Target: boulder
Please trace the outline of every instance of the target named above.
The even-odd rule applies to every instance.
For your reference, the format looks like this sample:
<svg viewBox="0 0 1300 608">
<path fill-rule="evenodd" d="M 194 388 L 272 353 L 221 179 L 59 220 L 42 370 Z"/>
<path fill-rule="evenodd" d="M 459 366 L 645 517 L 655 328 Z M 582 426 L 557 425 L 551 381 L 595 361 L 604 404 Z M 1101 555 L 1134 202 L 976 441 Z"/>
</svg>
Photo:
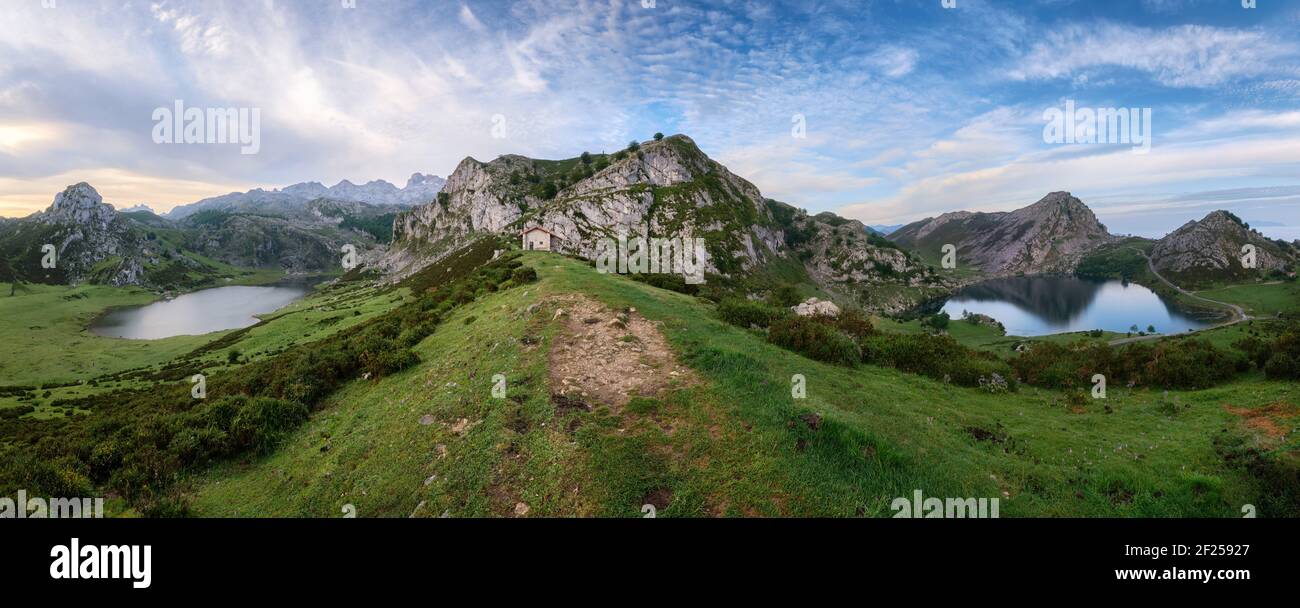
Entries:
<svg viewBox="0 0 1300 608">
<path fill-rule="evenodd" d="M 840 311 L 839 307 L 830 301 L 823 300 L 813 297 L 802 303 L 790 308 L 798 315 L 801 316 L 826 316 L 835 317 L 839 315 Z"/>
</svg>

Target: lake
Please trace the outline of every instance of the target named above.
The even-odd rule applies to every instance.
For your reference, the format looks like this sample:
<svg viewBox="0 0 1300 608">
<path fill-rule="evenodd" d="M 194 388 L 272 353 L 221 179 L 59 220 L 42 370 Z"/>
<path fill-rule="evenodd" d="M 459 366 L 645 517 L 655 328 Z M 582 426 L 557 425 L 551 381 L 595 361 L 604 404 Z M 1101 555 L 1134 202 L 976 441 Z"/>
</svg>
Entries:
<svg viewBox="0 0 1300 608">
<path fill-rule="evenodd" d="M 1153 325 L 1158 333 L 1171 334 L 1212 326 L 1221 320 L 1210 313 L 1193 313 L 1183 310 L 1146 287 L 1116 280 L 1101 281 L 1065 276 L 1032 276 L 990 280 L 963 288 L 945 303 L 942 310 L 955 320 L 962 318 L 964 311 L 987 315 L 1001 322 L 1009 335 L 1034 336 L 1099 329 L 1125 333 L 1135 324 L 1142 331 Z"/>
<path fill-rule="evenodd" d="M 229 286 L 206 289 L 142 306 L 116 309 L 100 317 L 89 327 L 93 334 L 109 337 L 148 340 L 183 335 L 195 335 L 250 326 L 258 322 L 254 315 L 273 312 L 311 292 L 309 285 L 282 284 L 269 286 Z"/>
</svg>

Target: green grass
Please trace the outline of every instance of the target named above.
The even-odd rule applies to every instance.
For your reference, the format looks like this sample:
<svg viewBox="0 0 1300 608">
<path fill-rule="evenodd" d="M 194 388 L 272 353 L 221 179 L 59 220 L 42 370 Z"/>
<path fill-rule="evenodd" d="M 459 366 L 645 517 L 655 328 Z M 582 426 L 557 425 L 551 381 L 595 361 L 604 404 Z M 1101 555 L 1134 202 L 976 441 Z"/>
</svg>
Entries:
<svg viewBox="0 0 1300 608">
<path fill-rule="evenodd" d="M 1241 305 L 1251 316 L 1273 316 L 1280 312 L 1300 312 L 1300 284 L 1293 282 L 1283 282 L 1281 283 L 1260 283 L 1228 286 L 1196 292 L 1197 295 L 1211 299 Z"/>
<path fill-rule="evenodd" d="M 241 363 L 264 358 L 294 345 L 316 340 L 370 319 L 395 307 L 409 294 L 407 289 L 385 291 L 355 283 L 320 288 L 305 298 L 262 317 L 260 323 L 244 329 L 220 331 L 198 336 L 179 336 L 155 340 L 135 340 L 98 336 L 86 330 L 96 317 L 114 307 L 143 305 L 157 300 L 157 294 L 138 288 L 85 285 L 79 287 L 31 285 L 14 297 L 0 296 L 0 341 L 6 353 L 0 360 L 0 386 L 41 387 L 25 399 L 21 394 L 0 396 L 0 408 L 30 405 L 37 409 L 29 416 L 41 419 L 66 415 L 55 402 L 118 389 L 138 389 L 153 386 L 152 380 L 131 377 L 128 371 L 153 371 L 187 356 L 197 372 L 229 366 L 228 353 L 238 350 Z M 258 271 L 243 278 L 258 282 L 272 277 Z M 5 285 L 0 285 L 0 293 L 8 293 Z M 80 410 L 67 410 L 71 413 L 87 413 Z"/>
<path fill-rule="evenodd" d="M 74 287 L 31 284 L 14 296 L 0 295 L 0 342 L 7 354 L 0 361 L 0 386 L 49 384 L 74 382 L 127 369 L 165 362 L 200 345 L 211 337 L 183 336 L 153 341 L 137 341 L 96 336 L 85 330 L 95 318 L 110 308 L 143 305 L 156 300 L 158 295 L 143 289 L 88 285 Z M 0 284 L 0 294 L 8 294 L 8 284 Z"/>
<path fill-rule="evenodd" d="M 972 324 L 960 319 L 951 319 L 947 328 L 947 333 L 964 346 L 1008 356 L 1013 353 L 1016 345 L 1025 342 L 1038 342 L 1071 343 L 1082 341 L 1089 342 L 1105 342 L 1124 337 L 1124 333 L 1104 332 L 1099 336 L 1093 336 L 1088 332 L 1084 331 L 1028 337 L 1005 335 L 995 326 Z M 872 323 L 879 330 L 901 333 L 924 333 L 929 330 L 922 326 L 920 320 L 901 321 L 885 317 L 872 317 Z"/>
<path fill-rule="evenodd" d="M 1238 429 L 1239 420 L 1224 407 L 1256 408 L 1280 401 L 1296 402 L 1295 387 L 1253 375 L 1208 391 L 1162 393 L 1111 386 L 1109 399 L 1069 408 L 1062 393 L 1026 387 L 1016 394 L 994 395 L 869 365 L 850 368 L 820 364 L 770 345 L 759 334 L 717 321 L 711 304 L 613 275 L 601 275 L 578 261 L 531 252 L 522 259 L 537 269 L 542 282 L 489 295 L 458 310 L 416 348 L 422 364 L 376 382 L 355 380 L 333 396 L 284 446 L 270 456 L 229 463 L 186 482 L 198 515 L 339 516 L 344 504 L 355 505 L 360 516 L 509 516 L 519 501 L 530 506 L 529 516 L 638 516 L 647 496 L 672 495 L 661 516 L 890 516 L 889 501 L 921 488 L 928 497 L 1000 497 L 1002 516 L 1239 516 L 1241 504 L 1266 504 L 1265 488 L 1216 454 L 1213 439 L 1226 429 Z M 699 377 L 620 411 L 558 412 L 550 399 L 545 358 L 558 324 L 551 323 L 552 297 L 582 293 L 615 308 L 630 306 L 657 323 L 675 352 Z M 491 377 L 500 372 L 509 380 L 506 400 L 491 397 Z M 807 400 L 791 398 L 791 379 L 797 373 L 807 380 Z M 812 412 L 823 416 L 815 429 L 799 417 Z M 521 312 L 534 303 L 542 308 L 531 316 Z"/>
</svg>

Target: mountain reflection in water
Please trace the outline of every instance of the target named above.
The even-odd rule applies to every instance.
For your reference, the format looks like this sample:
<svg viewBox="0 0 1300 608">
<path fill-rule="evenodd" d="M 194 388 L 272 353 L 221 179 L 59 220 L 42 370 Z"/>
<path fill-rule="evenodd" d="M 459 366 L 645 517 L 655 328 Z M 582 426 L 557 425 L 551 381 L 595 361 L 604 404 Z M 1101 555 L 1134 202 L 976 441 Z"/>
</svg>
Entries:
<svg viewBox="0 0 1300 608">
<path fill-rule="evenodd" d="M 1097 329 L 1128 333 L 1135 324 L 1142 332 L 1152 325 L 1160 333 L 1169 334 L 1204 328 L 1214 324 L 1215 318 L 1182 310 L 1149 289 L 1140 285 L 1113 280 L 1099 281 L 1067 276 L 1030 276 L 991 280 L 963 288 L 944 304 L 943 309 L 954 319 L 960 319 L 965 311 L 987 315 L 1003 323 L 1009 335 L 1034 336 Z"/>
</svg>

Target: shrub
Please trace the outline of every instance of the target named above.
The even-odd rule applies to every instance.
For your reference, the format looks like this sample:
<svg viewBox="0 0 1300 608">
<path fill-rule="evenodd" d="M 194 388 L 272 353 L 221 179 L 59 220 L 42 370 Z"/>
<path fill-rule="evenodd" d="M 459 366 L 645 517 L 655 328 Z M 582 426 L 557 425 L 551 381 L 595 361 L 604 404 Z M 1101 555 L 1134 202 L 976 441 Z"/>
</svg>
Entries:
<svg viewBox="0 0 1300 608">
<path fill-rule="evenodd" d="M 395 350 L 386 350 L 376 353 L 366 352 L 362 358 L 362 369 L 370 375 L 371 379 L 380 378 L 400 371 L 418 364 L 420 360 L 417 354 L 409 349 L 399 349 Z"/>
<path fill-rule="evenodd" d="M 237 452 L 246 449 L 264 453 L 275 447 L 291 432 L 304 422 L 308 416 L 307 406 L 297 402 L 263 397 L 246 398 L 241 396 L 231 398 L 241 401 L 237 413 L 231 423 L 228 439 L 232 448 L 229 452 Z"/>
<path fill-rule="evenodd" d="M 838 316 L 834 318 L 834 323 L 836 327 L 851 337 L 860 340 L 875 333 L 874 328 L 869 318 L 860 311 L 855 309 L 849 309 L 841 312 Z"/>
<path fill-rule="evenodd" d="M 783 309 L 774 308 L 763 303 L 733 297 L 722 300 L 718 306 L 718 313 L 721 319 L 730 324 L 747 329 L 754 326 L 765 328 L 771 326 L 773 322 L 788 315 Z"/>
<path fill-rule="evenodd" d="M 685 277 L 681 275 L 672 273 L 642 273 L 630 275 L 633 280 L 656 287 L 690 295 L 696 295 L 700 292 L 699 285 L 686 283 Z"/>
<path fill-rule="evenodd" d="M 517 284 L 522 284 L 534 282 L 539 278 L 534 268 L 526 266 L 521 266 L 514 269 L 510 276 L 510 280 Z"/>
<path fill-rule="evenodd" d="M 1249 337 L 1232 344 L 1236 348 L 1244 352 L 1246 357 L 1257 367 L 1265 372 L 1266 378 L 1281 380 L 1288 379 L 1295 380 L 1300 379 L 1300 326 L 1289 324 L 1274 339 L 1264 339 L 1257 337 Z"/>
<path fill-rule="evenodd" d="M 1236 374 L 1249 368 L 1248 359 L 1243 355 L 1217 348 L 1203 340 L 1182 339 L 1150 344 L 1141 343 L 1115 348 L 1103 343 L 1078 343 L 1070 345 L 1039 343 L 1028 351 L 1022 353 L 1011 362 L 1021 380 L 1029 384 L 1053 388 L 1088 387 L 1094 374 L 1104 374 L 1108 381 L 1165 388 L 1193 389 L 1210 387 L 1231 379 Z"/>
<path fill-rule="evenodd" d="M 1016 388 L 1011 367 L 993 354 L 964 347 L 950 336 L 940 336 L 924 334 L 881 334 L 871 335 L 862 340 L 864 362 L 893 368 L 969 387 L 981 386 L 981 380 L 987 385 L 995 374 L 1006 382 L 1006 390 L 1012 390 Z"/>
<path fill-rule="evenodd" d="M 937 330 L 946 330 L 950 322 L 950 316 L 945 312 L 941 312 L 936 314 L 928 316 L 922 319 L 921 325 Z"/>
<path fill-rule="evenodd" d="M 819 361 L 850 366 L 855 365 L 861 358 L 861 351 L 857 343 L 850 337 L 832 325 L 814 317 L 789 316 L 776 321 L 771 325 L 768 335 L 769 342 Z"/>
<path fill-rule="evenodd" d="M 790 284 L 786 284 L 778 287 L 771 292 L 768 297 L 768 303 L 772 306 L 785 308 L 789 308 L 797 305 L 802 302 L 800 295 L 796 287 Z"/>
</svg>

